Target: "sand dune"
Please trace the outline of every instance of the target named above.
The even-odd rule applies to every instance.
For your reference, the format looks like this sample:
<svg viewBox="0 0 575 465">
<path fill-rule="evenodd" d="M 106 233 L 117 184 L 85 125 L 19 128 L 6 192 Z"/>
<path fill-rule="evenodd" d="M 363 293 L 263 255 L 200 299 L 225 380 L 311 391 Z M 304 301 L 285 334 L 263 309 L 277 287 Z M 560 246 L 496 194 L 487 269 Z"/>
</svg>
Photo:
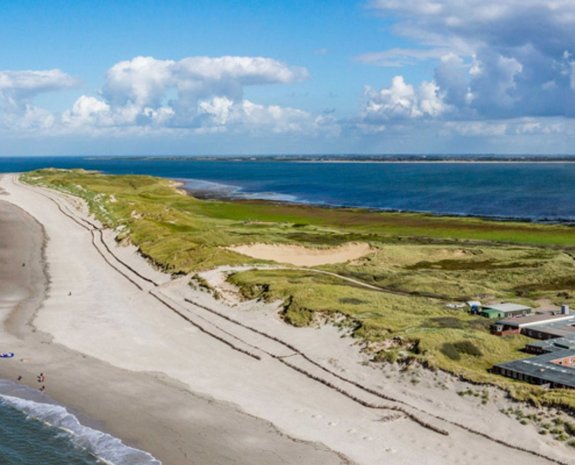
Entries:
<svg viewBox="0 0 575 465">
<path fill-rule="evenodd" d="M 35 387 L 34 373 L 46 372 L 48 394 L 134 446 L 151 452 L 166 465 L 250 464 L 339 465 L 354 463 L 361 465 L 449 465 L 489 463 L 539 465 L 572 463 L 572 450 L 500 413 L 500 409 L 511 405 L 504 394 L 491 387 L 489 404 L 482 405 L 472 396 L 457 396 L 457 390 L 476 388 L 439 373 L 407 371 L 370 364 L 353 339 L 344 337 L 335 327 L 297 329 L 287 325 L 277 317 L 277 307 L 249 301 L 232 309 L 208 294 L 191 288 L 186 277 L 174 279 L 153 269 L 135 250 L 119 247 L 110 232 L 100 232 L 100 225 L 87 215 L 85 207 L 58 193 L 19 184 L 15 176 L 2 176 L 0 184 L 9 194 L 1 198 L 18 206 L 42 226 L 47 240 L 45 251 L 50 288 L 30 327 L 27 319 L 12 318 L 21 312 L 19 305 L 12 310 L 11 324 L 0 329 L 0 338 L 18 357 L 0 365 L 0 375 L 14 379 L 20 373 Z M 23 248 L 34 251 L 38 263 L 43 237 L 35 237 Z M 41 293 L 45 283 L 38 277 L 37 287 Z M 1 310 L 5 322 L 9 308 Z M 364 243 L 362 253 L 370 252 Z"/>
<path fill-rule="evenodd" d="M 263 244 L 252 244 L 229 247 L 229 250 L 254 258 L 299 266 L 313 267 L 321 265 L 341 263 L 358 259 L 370 253 L 371 249 L 370 245 L 366 243 L 349 243 L 333 248 L 310 248 L 297 245 Z"/>
</svg>

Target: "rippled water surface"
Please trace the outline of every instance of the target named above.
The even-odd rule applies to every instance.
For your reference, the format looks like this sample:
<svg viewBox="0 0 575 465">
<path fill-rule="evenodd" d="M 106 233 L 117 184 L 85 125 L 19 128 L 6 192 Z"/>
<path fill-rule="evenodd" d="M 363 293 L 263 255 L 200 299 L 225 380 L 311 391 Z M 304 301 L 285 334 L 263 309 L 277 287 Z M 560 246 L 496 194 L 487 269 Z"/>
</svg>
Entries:
<svg viewBox="0 0 575 465">
<path fill-rule="evenodd" d="M 56 404 L 38 391 L 7 380 L 0 380 L 0 465 L 9 465 L 162 465 L 159 461 L 146 452 L 129 447 L 113 436 L 80 423 L 78 419 L 64 407 Z"/>
<path fill-rule="evenodd" d="M 75 157 L 61 158 L 39 157 L 35 158 L 0 158 L 0 171 L 22 171 L 49 166 L 65 168 L 80 167 L 118 174 L 147 174 L 186 180 L 187 186 L 193 190 L 239 197 L 273 199 L 331 205 L 355 206 L 389 210 L 402 210 L 449 214 L 520 218 L 539 220 L 575 220 L 575 163 L 308 163 L 261 161 L 199 161 L 192 159 L 167 159 L 89 158 Z"/>
</svg>

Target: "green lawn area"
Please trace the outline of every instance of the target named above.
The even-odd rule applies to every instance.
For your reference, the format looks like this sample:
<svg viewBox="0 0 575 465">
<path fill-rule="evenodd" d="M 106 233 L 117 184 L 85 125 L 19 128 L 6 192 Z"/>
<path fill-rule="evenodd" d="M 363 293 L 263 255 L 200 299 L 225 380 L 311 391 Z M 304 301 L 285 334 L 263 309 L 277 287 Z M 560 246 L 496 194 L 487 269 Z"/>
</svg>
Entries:
<svg viewBox="0 0 575 465">
<path fill-rule="evenodd" d="M 448 309 L 445 302 L 465 299 L 510 300 L 531 305 L 544 298 L 556 304 L 567 302 L 575 306 L 575 280 L 573 276 L 575 248 L 575 227 L 401 213 L 386 213 L 355 209 L 342 209 L 252 201 L 198 200 L 179 192 L 172 181 L 146 176 L 113 176 L 79 170 L 41 170 L 21 176 L 25 182 L 47 186 L 86 199 L 92 213 L 106 225 L 117 230 L 118 240 L 130 241 L 159 266 L 172 273 L 192 273 L 224 265 L 249 264 L 262 262 L 227 250 L 227 246 L 251 243 L 296 244 L 312 247 L 328 247 L 354 241 L 368 242 L 372 247 L 372 253 L 350 263 L 323 266 L 318 268 L 380 287 L 381 291 L 367 289 L 334 276 L 293 269 L 246 271 L 230 277 L 246 297 L 283 301 L 285 320 L 299 326 L 312 323 L 319 315 L 343 321 L 352 328 L 354 336 L 366 341 L 375 359 L 390 360 L 416 359 L 431 367 L 443 369 L 477 382 L 500 384 L 518 397 L 575 407 L 575 392 L 556 390 L 548 391 L 491 374 L 487 371 L 494 363 L 525 357 L 520 350 L 528 340 L 522 336 L 500 338 L 489 334 L 487 319 L 469 316 L 465 311 Z"/>
</svg>

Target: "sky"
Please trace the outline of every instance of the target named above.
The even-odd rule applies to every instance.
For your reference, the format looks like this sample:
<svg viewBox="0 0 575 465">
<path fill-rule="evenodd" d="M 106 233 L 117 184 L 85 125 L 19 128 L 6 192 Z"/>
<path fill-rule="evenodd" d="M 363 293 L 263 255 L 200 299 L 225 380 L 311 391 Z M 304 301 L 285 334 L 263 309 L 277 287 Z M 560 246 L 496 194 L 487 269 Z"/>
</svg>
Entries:
<svg viewBox="0 0 575 465">
<path fill-rule="evenodd" d="M 98 1 L 74 0 L 0 2 L 0 155 L 213 155 L 236 154 L 451 154 L 474 153 L 528 154 L 575 154 L 575 0 L 242 0 L 137 0 Z"/>
</svg>

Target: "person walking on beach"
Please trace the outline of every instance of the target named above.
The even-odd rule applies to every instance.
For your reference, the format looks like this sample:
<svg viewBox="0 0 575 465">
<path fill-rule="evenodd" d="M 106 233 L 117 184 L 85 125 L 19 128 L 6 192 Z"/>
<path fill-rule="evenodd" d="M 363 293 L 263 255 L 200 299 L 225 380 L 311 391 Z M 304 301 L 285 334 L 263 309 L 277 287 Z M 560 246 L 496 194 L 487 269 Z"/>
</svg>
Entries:
<svg viewBox="0 0 575 465">
<path fill-rule="evenodd" d="M 37 381 L 40 383 L 43 383 L 45 381 L 45 377 L 43 373 L 39 373 L 41 374 L 37 377 Z"/>
</svg>

